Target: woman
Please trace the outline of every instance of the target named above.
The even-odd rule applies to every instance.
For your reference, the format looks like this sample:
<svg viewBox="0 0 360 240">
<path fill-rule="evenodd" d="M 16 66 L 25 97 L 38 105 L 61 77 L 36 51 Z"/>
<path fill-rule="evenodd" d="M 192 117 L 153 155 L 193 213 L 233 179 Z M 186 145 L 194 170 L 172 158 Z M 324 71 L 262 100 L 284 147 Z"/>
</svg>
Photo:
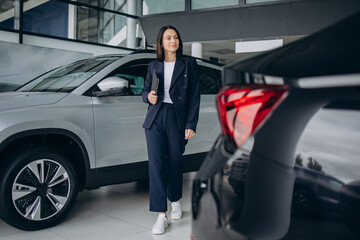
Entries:
<svg viewBox="0 0 360 240">
<path fill-rule="evenodd" d="M 149 163 L 150 193 L 150 211 L 154 211 L 159 213 L 155 224 L 152 229 L 153 234 L 163 234 L 168 224 L 168 219 L 166 214 L 167 208 L 167 197 L 171 203 L 171 218 L 175 220 L 182 218 L 182 214 L 180 202 L 182 195 L 182 168 L 183 164 L 182 155 L 184 153 L 187 140 L 193 137 L 195 133 L 199 115 L 200 95 L 200 84 L 198 76 L 196 59 L 190 58 L 186 58 L 182 56 L 182 52 L 183 46 L 179 32 L 172 26 L 167 25 L 161 28 L 158 35 L 156 45 L 157 59 L 149 64 L 148 71 L 143 90 L 142 97 L 144 102 L 149 104 L 148 111 L 143 125 L 145 132 L 147 143 Z M 151 90 L 152 82 L 154 70 L 159 80 L 157 92 Z"/>
</svg>

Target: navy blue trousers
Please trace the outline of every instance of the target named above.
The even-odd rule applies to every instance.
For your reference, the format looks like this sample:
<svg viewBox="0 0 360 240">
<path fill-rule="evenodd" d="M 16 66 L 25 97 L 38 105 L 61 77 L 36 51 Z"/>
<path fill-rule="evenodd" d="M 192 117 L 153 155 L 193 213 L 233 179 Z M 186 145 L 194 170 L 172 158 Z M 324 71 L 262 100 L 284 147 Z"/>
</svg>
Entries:
<svg viewBox="0 0 360 240">
<path fill-rule="evenodd" d="M 149 163 L 149 177 L 150 185 L 149 189 L 150 193 L 150 211 L 161 212 L 167 212 L 167 198 L 172 202 L 178 201 L 182 196 L 183 172 L 183 164 L 182 155 L 185 150 L 185 129 L 179 129 L 178 121 L 175 110 L 172 104 L 163 103 L 154 121 L 149 129 L 145 129 L 147 144 Z"/>
</svg>

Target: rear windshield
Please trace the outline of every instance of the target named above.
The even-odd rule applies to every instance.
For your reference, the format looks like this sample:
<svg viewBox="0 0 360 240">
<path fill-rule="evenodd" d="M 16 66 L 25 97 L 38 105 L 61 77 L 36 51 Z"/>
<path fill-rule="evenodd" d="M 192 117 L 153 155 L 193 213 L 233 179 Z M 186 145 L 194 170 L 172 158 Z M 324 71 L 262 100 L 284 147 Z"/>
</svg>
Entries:
<svg viewBox="0 0 360 240">
<path fill-rule="evenodd" d="M 118 57 L 99 57 L 97 58 L 87 59 L 75 62 L 65 66 L 52 70 L 47 73 L 40 76 L 31 81 L 20 88 L 16 91 L 27 92 L 65 92 L 67 93 L 72 91 L 86 81 L 95 74 L 111 63 L 120 58 Z"/>
</svg>

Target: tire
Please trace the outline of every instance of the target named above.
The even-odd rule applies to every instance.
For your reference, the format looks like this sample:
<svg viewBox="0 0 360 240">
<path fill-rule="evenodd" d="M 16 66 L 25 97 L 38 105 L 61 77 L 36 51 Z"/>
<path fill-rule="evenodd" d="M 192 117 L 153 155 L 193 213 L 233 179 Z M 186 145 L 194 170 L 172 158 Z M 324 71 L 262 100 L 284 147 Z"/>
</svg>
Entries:
<svg viewBox="0 0 360 240">
<path fill-rule="evenodd" d="M 22 149 L 16 153 L 10 155 L 6 158 L 3 170 L 1 170 L 0 181 L 1 192 L 0 193 L 0 217 L 10 225 L 23 230 L 33 231 L 50 227 L 55 225 L 61 222 L 74 205 L 78 194 L 79 184 L 73 168 L 68 158 L 61 152 L 55 149 L 47 147 L 31 147 L 33 148 Z"/>
</svg>

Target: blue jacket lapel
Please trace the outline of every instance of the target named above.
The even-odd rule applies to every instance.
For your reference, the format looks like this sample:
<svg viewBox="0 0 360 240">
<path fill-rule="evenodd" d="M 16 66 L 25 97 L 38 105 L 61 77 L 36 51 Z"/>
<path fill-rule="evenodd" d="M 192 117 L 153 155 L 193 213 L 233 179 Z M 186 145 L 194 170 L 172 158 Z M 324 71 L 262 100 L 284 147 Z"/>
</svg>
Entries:
<svg viewBox="0 0 360 240">
<path fill-rule="evenodd" d="M 178 57 L 176 60 L 174 68 L 174 71 L 172 77 L 170 88 L 172 88 L 172 87 L 182 74 L 184 70 L 185 66 L 185 61 L 182 59 Z"/>
</svg>

